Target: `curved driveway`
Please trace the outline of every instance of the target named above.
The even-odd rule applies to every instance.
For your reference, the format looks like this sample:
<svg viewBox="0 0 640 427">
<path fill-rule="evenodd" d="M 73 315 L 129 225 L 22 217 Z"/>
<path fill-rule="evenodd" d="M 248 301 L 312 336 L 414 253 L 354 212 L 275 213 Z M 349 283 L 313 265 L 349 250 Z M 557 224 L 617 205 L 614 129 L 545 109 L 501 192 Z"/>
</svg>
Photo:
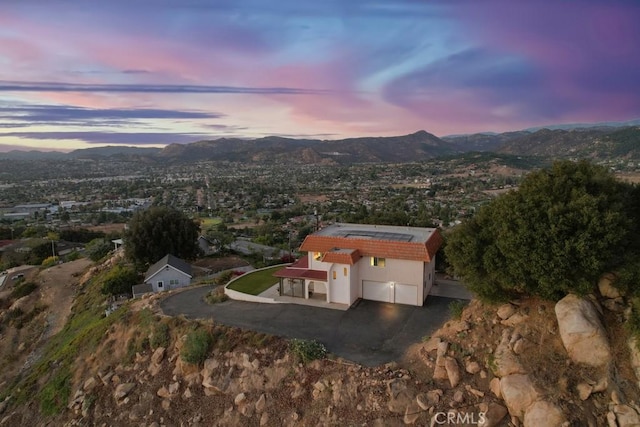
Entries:
<svg viewBox="0 0 640 427">
<path fill-rule="evenodd" d="M 405 351 L 410 345 L 420 341 L 423 336 L 429 335 L 447 321 L 450 316 L 448 305 L 453 299 L 441 297 L 429 296 L 424 307 L 418 307 L 361 300 L 353 307 L 346 311 L 292 304 L 264 304 L 231 300 L 210 306 L 202 298 L 213 288 L 206 286 L 181 292 L 170 296 L 163 300 L 160 305 L 165 314 L 173 316 L 183 315 L 191 319 L 212 319 L 222 324 L 290 338 L 314 339 L 324 343 L 330 352 L 341 357 L 364 365 L 373 366 L 400 359 Z"/>
</svg>

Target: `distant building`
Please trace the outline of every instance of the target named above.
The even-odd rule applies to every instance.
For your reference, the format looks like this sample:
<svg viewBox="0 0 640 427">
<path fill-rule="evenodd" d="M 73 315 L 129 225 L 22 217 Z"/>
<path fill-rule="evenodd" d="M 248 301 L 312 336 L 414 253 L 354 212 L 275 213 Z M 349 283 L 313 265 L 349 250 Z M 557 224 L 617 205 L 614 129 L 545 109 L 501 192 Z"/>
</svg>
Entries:
<svg viewBox="0 0 640 427">
<path fill-rule="evenodd" d="M 145 276 L 144 283 L 152 286 L 152 291 L 157 292 L 175 289 L 190 285 L 192 277 L 192 269 L 191 265 L 181 259 L 169 254 L 148 268 Z"/>
</svg>

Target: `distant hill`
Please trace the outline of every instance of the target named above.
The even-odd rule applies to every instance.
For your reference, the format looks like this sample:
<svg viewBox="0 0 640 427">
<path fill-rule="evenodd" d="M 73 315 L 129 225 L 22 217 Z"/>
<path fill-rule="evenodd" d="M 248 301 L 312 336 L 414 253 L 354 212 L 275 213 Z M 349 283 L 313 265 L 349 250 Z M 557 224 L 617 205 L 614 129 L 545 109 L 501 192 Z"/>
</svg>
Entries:
<svg viewBox="0 0 640 427">
<path fill-rule="evenodd" d="M 252 163 L 271 162 L 291 162 L 301 164 L 309 163 L 346 164 L 368 162 L 397 162 L 420 161 L 454 153 L 459 151 L 450 144 L 425 131 L 420 131 L 409 135 L 389 137 L 366 137 L 327 141 L 307 139 L 294 139 L 278 137 L 268 137 L 252 140 L 223 138 L 215 140 L 201 141 L 190 144 L 170 144 L 159 153 L 158 157 L 168 160 L 185 162 L 200 160 L 236 161 Z"/>
<path fill-rule="evenodd" d="M 78 149 L 68 153 L 68 158 L 85 159 L 95 159 L 106 158 L 114 156 L 142 156 L 140 157 L 154 156 L 160 152 L 161 148 L 147 148 L 123 146 L 104 146 L 102 147 L 95 147 L 84 149 Z"/>
<path fill-rule="evenodd" d="M 640 126 L 618 127 L 601 126 L 572 129 L 542 129 L 535 131 L 526 130 L 501 133 L 481 133 L 466 135 L 453 135 L 439 138 L 423 130 L 407 135 L 387 137 L 366 137 L 335 140 L 297 139 L 272 136 L 258 139 L 222 138 L 214 140 L 204 140 L 188 144 L 171 144 L 163 148 L 143 148 L 123 146 L 109 146 L 75 150 L 69 153 L 30 151 L 13 151 L 0 154 L 0 159 L 28 160 L 63 159 L 76 159 L 134 161 L 160 163 L 186 163 L 200 161 L 221 161 L 250 163 L 313 164 L 398 163 L 418 161 L 425 161 L 438 157 L 455 155 L 468 152 L 491 152 L 521 156 L 536 156 L 552 158 L 587 158 L 595 160 L 603 160 L 617 158 L 640 160 Z"/>
<path fill-rule="evenodd" d="M 640 159 L 640 127 L 630 127 L 626 128 L 592 129 L 564 130 L 554 130 L 544 129 L 509 140 L 494 151 L 501 153 L 520 155 L 528 155 L 552 157 L 565 157 L 598 159 L 619 158 Z"/>
<path fill-rule="evenodd" d="M 68 158 L 66 153 L 59 152 L 55 151 L 43 151 L 33 150 L 27 151 L 18 150 L 14 150 L 4 153 L 0 153 L 0 159 L 17 160 L 48 160 L 63 159 Z"/>
<path fill-rule="evenodd" d="M 459 150 L 464 152 L 469 151 L 494 151 L 510 141 L 529 135 L 532 132 L 524 131 L 514 131 L 516 132 L 494 133 L 480 133 L 465 135 L 455 135 L 442 137 L 443 140 L 453 145 Z"/>
</svg>

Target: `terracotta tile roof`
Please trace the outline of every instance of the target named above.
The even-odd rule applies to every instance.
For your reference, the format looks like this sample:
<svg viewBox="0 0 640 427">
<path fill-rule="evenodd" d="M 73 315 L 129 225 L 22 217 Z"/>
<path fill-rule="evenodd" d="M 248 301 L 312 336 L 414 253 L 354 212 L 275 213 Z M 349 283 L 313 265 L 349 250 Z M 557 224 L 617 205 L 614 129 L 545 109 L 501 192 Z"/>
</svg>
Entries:
<svg viewBox="0 0 640 427">
<path fill-rule="evenodd" d="M 308 257 L 304 256 L 293 264 L 277 271 L 272 276 L 283 278 L 310 279 L 323 281 L 327 281 L 327 271 L 313 270 L 309 269 Z"/>
<path fill-rule="evenodd" d="M 429 262 L 432 260 L 442 243 L 442 237 L 436 229 L 429 237 L 426 242 L 412 242 L 385 240 L 369 239 L 349 238 L 334 236 L 310 235 L 305 238 L 300 248 L 301 251 L 325 253 L 325 257 L 331 252 L 337 249 L 357 249 L 359 256 L 373 256 L 394 259 L 399 259 Z"/>
<path fill-rule="evenodd" d="M 334 250 L 327 252 L 323 255 L 322 262 L 326 262 L 343 264 L 354 265 L 362 256 L 359 250 L 355 249 L 356 250 Z"/>
</svg>

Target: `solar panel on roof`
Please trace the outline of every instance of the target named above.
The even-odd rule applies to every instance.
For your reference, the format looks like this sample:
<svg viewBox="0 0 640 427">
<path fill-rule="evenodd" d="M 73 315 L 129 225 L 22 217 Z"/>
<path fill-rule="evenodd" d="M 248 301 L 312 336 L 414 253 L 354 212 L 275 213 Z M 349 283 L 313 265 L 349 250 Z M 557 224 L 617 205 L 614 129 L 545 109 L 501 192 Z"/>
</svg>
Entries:
<svg viewBox="0 0 640 427">
<path fill-rule="evenodd" d="M 412 240 L 413 236 L 409 234 L 367 230 L 337 230 L 332 234 L 337 237 L 382 240 L 397 241 L 401 241 L 408 242 Z"/>
</svg>

